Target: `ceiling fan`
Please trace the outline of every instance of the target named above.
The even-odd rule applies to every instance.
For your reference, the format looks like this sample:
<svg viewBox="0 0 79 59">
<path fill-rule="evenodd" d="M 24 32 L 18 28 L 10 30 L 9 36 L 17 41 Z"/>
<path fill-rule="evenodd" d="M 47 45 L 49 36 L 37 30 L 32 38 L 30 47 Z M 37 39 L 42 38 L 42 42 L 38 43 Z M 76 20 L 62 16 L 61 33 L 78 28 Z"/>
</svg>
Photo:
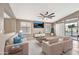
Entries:
<svg viewBox="0 0 79 59">
<path fill-rule="evenodd" d="M 44 18 L 42 19 L 47 18 L 51 19 L 56 16 L 54 15 L 55 13 L 48 14 L 50 13 L 46 12 L 45 14 L 40 13 L 40 16 L 38 17 Z"/>
</svg>

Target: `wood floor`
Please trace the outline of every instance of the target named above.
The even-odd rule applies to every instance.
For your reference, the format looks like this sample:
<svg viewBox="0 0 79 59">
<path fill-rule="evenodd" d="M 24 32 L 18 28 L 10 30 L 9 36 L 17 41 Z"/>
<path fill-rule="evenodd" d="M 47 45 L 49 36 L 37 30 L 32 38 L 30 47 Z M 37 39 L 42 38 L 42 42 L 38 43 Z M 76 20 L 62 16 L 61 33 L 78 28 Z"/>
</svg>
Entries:
<svg viewBox="0 0 79 59">
<path fill-rule="evenodd" d="M 41 44 L 36 40 L 34 38 L 33 40 L 29 40 L 29 55 L 44 55 L 42 52 Z M 69 51 L 68 51 L 62 55 L 79 55 L 79 41 L 77 41 L 73 40 L 73 49 Z"/>
</svg>

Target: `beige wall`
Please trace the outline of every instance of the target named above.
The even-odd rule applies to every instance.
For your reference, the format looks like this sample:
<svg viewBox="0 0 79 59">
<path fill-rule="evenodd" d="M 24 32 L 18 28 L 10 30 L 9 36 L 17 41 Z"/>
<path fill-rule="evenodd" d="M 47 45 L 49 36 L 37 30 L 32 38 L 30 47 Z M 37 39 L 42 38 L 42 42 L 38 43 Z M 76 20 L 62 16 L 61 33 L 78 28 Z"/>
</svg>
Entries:
<svg viewBox="0 0 79 59">
<path fill-rule="evenodd" d="M 21 27 L 21 22 L 26 22 L 26 23 L 30 21 L 26 21 L 17 19 L 16 22 L 16 32 L 19 32 Z M 26 35 L 28 36 L 32 36 L 33 33 L 31 32 L 31 34 Z M 31 24 L 31 28 L 32 26 L 32 22 L 30 22 Z M 32 32 L 32 29 L 31 30 Z"/>
<path fill-rule="evenodd" d="M 15 18 L 15 16 L 11 8 L 8 3 L 3 3 L 0 5 L 4 8 L 4 12 L 9 16 L 12 18 Z"/>
<path fill-rule="evenodd" d="M 4 24 L 3 11 L 1 4 L 0 6 L 0 55 L 4 54 L 4 50 L 5 40 L 2 38 L 4 38 L 3 36 L 4 26 L 3 28 Z"/>
<path fill-rule="evenodd" d="M 9 5 L 10 4 L 4 3 L 0 3 L 0 55 L 3 55 L 4 53 L 5 42 L 7 38 L 6 37 L 4 33 L 4 14 L 3 16 L 4 13 L 9 14 L 7 15 L 11 17 L 9 18 L 14 18 L 15 17 Z"/>
<path fill-rule="evenodd" d="M 3 28 L 4 24 L 4 21 L 3 10 L 4 9 L 0 8 L 0 33 L 3 33 L 4 31 L 4 26 Z"/>
<path fill-rule="evenodd" d="M 44 28 L 34 28 L 33 24 L 34 26 L 34 21 L 29 21 L 25 20 L 27 21 L 17 19 L 16 22 L 16 31 L 19 32 L 20 30 L 20 26 L 21 28 L 20 23 L 20 22 L 24 22 L 22 21 L 26 22 L 30 22 L 31 24 L 31 34 L 26 35 L 29 36 L 33 36 L 33 34 L 41 32 L 41 33 L 45 33 L 45 27 L 45 26 L 44 27 Z M 51 23 L 44 23 L 44 26 L 45 24 L 50 24 L 51 27 Z"/>
<path fill-rule="evenodd" d="M 5 18 L 4 21 L 4 33 L 7 33 L 16 32 L 16 19 L 10 18 Z"/>
<path fill-rule="evenodd" d="M 16 32 L 19 32 L 20 30 L 20 20 L 16 20 Z"/>
</svg>

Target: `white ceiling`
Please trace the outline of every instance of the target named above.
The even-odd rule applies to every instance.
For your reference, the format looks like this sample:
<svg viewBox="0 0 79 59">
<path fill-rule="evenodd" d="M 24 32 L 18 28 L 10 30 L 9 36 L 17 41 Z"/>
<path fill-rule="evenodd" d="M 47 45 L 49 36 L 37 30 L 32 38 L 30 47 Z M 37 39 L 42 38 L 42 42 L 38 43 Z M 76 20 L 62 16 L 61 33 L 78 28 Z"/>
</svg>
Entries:
<svg viewBox="0 0 79 59">
<path fill-rule="evenodd" d="M 66 16 L 78 10 L 79 10 L 79 4 L 77 3 L 10 3 L 10 5 L 12 9 L 12 10 L 14 13 L 16 17 L 16 18 L 21 19 L 30 20 L 34 21 L 38 19 L 36 19 L 37 17 L 37 15 L 38 17 L 40 13 L 44 13 L 48 11 L 50 13 L 55 12 L 55 17 L 51 19 L 45 21 L 48 22 L 54 22 L 65 16 Z"/>
</svg>

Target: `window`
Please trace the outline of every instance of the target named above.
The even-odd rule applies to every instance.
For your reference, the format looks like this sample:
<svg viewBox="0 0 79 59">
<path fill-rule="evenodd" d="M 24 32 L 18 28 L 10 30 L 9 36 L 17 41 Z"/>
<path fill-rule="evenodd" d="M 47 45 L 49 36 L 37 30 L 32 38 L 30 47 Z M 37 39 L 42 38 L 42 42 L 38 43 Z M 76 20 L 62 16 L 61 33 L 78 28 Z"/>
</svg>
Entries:
<svg viewBox="0 0 79 59">
<path fill-rule="evenodd" d="M 21 22 L 21 30 L 23 34 L 31 34 L 31 23 L 29 22 Z"/>
<path fill-rule="evenodd" d="M 51 33 L 51 24 L 45 24 L 45 33 Z"/>
</svg>

